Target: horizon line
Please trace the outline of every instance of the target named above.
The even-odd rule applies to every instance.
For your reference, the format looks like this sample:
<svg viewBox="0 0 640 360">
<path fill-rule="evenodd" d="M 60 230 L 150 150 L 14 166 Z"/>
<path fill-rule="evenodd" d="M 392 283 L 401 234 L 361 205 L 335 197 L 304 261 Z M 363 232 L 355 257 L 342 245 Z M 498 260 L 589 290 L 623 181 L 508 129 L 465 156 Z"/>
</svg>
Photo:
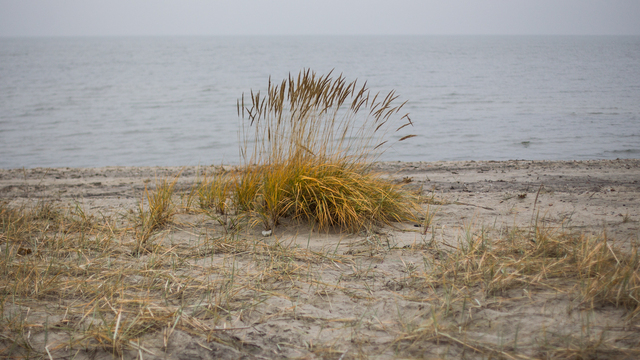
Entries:
<svg viewBox="0 0 640 360">
<path fill-rule="evenodd" d="M 406 37 L 422 37 L 441 36 L 446 37 L 450 36 L 491 37 L 584 37 L 594 37 L 598 36 L 607 37 L 635 37 L 640 36 L 640 34 L 564 34 L 560 33 L 556 34 L 529 34 L 525 33 L 521 34 L 507 34 L 491 33 L 481 34 L 459 33 L 451 33 L 449 34 L 118 34 L 66 35 L 10 35 L 0 34 L 0 38 L 115 38 L 138 37 Z"/>
</svg>

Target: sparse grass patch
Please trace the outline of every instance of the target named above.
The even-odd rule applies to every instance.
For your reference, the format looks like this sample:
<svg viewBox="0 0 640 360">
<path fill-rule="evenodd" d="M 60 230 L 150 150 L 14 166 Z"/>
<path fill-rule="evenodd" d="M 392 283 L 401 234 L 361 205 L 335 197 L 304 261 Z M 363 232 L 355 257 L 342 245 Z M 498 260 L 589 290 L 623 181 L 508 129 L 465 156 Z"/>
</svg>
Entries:
<svg viewBox="0 0 640 360">
<path fill-rule="evenodd" d="M 172 197 L 174 193 L 174 188 L 178 178 L 177 176 L 172 182 L 168 182 L 166 179 L 156 183 L 155 191 L 150 191 L 145 184 L 144 197 L 140 202 L 137 211 L 134 215 L 135 230 L 136 248 L 133 253 L 137 253 L 143 249 L 154 232 L 169 223 L 176 212 L 175 206 L 172 201 Z M 145 211 L 145 204 L 147 208 Z"/>
<path fill-rule="evenodd" d="M 519 340 L 511 334 L 507 344 L 483 341 L 469 334 L 474 324 L 470 309 L 483 309 L 481 302 L 498 302 L 508 304 L 513 294 L 522 291 L 529 297 L 549 292 L 565 296 L 573 302 L 572 309 L 587 313 L 607 305 L 627 308 L 627 319 L 636 319 L 640 311 L 640 265 L 637 246 L 627 253 L 618 250 L 608 242 L 606 236 L 586 236 L 547 226 L 541 220 L 531 229 L 508 229 L 497 235 L 488 236 L 486 229 L 475 230 L 467 225 L 464 236 L 456 247 L 448 246 L 448 251 L 438 251 L 436 256 L 425 261 L 425 272 L 412 272 L 407 284 L 416 291 L 432 294 L 428 301 L 432 306 L 429 315 L 397 337 L 395 346 L 410 354 L 425 343 L 448 343 L 485 356 L 509 357 L 541 355 L 564 358 L 578 358 L 595 354 L 607 354 L 621 356 L 640 352 L 617 348 L 601 338 L 565 336 L 561 342 L 558 336 L 552 336 L 548 343 L 533 344 L 531 338 Z M 584 329 L 595 334 L 588 323 Z M 600 336 L 605 336 L 603 329 Z"/>
<path fill-rule="evenodd" d="M 476 288 L 479 284 L 486 294 L 490 295 L 502 292 L 515 287 L 535 288 L 540 286 L 547 287 L 551 284 L 560 285 L 569 280 L 579 281 L 584 304 L 607 303 L 628 307 L 634 316 L 640 307 L 640 285 L 638 249 L 634 248 L 631 252 L 624 253 L 614 248 L 605 237 L 591 237 L 547 227 L 539 226 L 532 230 L 536 234 L 533 242 L 529 236 L 530 231 L 509 230 L 504 233 L 505 237 L 501 239 L 492 239 L 487 237 L 484 231 L 473 232 L 470 228 L 465 232 L 466 236 L 453 251 L 447 252 L 445 257 L 434 262 L 429 270 L 424 273 L 425 284 L 453 284 L 460 288 Z"/>
<path fill-rule="evenodd" d="M 602 304 L 608 304 L 625 307 L 630 310 L 629 318 L 637 317 L 640 313 L 640 259 L 637 247 L 633 247 L 629 252 L 624 253 L 615 249 L 607 240 L 606 236 L 600 239 L 586 239 L 578 252 L 576 268 L 580 271 L 583 282 L 581 289 L 583 296 L 583 302 L 588 304 L 592 307 Z"/>
<path fill-rule="evenodd" d="M 424 219 L 422 223 L 423 226 L 422 235 L 427 235 L 429 229 L 433 222 L 433 220 L 439 209 L 437 206 L 435 209 L 432 209 L 430 204 L 426 206 L 426 210 L 424 213 Z"/>
<path fill-rule="evenodd" d="M 2 239 L 8 243 L 21 242 L 29 242 L 34 235 L 41 234 L 49 230 L 54 230 L 64 222 L 64 213 L 51 202 L 40 201 L 33 205 L 24 204 L 17 208 L 11 206 L 6 202 L 0 202 L 0 217 L 1 233 Z"/>
<path fill-rule="evenodd" d="M 225 215 L 228 214 L 230 205 L 229 200 L 234 183 L 232 178 L 228 175 L 223 173 L 216 173 L 208 177 L 205 173 L 203 180 L 198 189 L 198 203 L 201 209 L 208 211 L 212 210 L 221 215 Z"/>
<path fill-rule="evenodd" d="M 80 351 L 106 351 L 121 356 L 128 351 L 149 351 L 138 341 L 148 333 L 164 332 L 167 343 L 175 329 L 203 334 L 212 340 L 219 336 L 214 324 L 221 318 L 239 309 L 250 308 L 257 297 L 247 296 L 253 277 L 236 263 L 231 271 L 223 264 L 206 267 L 194 266 L 189 259 L 206 259 L 217 254 L 247 253 L 249 243 L 236 238 L 208 238 L 190 246 L 154 247 L 154 251 L 131 256 L 131 243 L 122 241 L 128 231 L 116 229 L 110 219 L 104 219 L 105 224 L 99 224 L 78 205 L 67 214 L 50 203 L 39 203 L 34 207 L 25 206 L 16 208 L 2 202 L 0 209 L 2 228 L 0 248 L 0 357 L 25 358 L 60 357 L 73 349 L 72 357 Z M 157 189 L 163 196 L 147 190 L 145 194 L 151 202 L 151 208 L 158 209 L 158 203 L 166 204 L 172 183 L 165 183 Z M 44 342 L 38 335 L 46 334 Z"/>
</svg>

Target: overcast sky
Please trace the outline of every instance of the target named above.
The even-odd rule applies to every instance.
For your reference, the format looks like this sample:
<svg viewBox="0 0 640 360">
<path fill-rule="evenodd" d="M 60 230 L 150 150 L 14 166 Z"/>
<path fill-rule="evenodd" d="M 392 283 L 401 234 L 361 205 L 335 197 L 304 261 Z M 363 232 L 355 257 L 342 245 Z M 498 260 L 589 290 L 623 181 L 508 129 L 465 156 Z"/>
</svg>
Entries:
<svg viewBox="0 0 640 360">
<path fill-rule="evenodd" d="M 148 35 L 235 35 L 398 34 L 501 34 L 640 35 L 640 0 L 296 0 L 105 0 L 0 0 L 0 36 L 115 36 Z"/>
</svg>

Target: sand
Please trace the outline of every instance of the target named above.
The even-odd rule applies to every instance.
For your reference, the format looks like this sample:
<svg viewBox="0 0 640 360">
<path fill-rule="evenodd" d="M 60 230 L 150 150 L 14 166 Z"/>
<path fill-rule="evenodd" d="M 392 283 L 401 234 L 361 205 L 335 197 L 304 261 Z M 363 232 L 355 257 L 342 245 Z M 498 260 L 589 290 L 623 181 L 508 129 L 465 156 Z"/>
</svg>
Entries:
<svg viewBox="0 0 640 360">
<path fill-rule="evenodd" d="M 427 193 L 431 192 L 451 203 L 440 207 L 436 222 L 445 228 L 456 229 L 466 223 L 493 225 L 524 225 L 529 223 L 533 214 L 558 222 L 564 222 L 576 229 L 595 232 L 606 229 L 610 237 L 622 244 L 638 239 L 638 221 L 640 217 L 640 160 L 621 159 L 615 160 L 572 161 L 509 161 L 425 162 L 387 162 L 377 164 L 375 170 L 386 174 L 396 182 L 409 181 L 412 188 L 421 188 Z M 16 202 L 23 199 L 49 199 L 66 204 L 79 203 L 89 212 L 113 215 L 134 209 L 140 200 L 146 184 L 153 186 L 157 179 L 171 178 L 180 175 L 177 188 L 186 192 L 194 183 L 199 173 L 217 171 L 218 167 L 214 166 L 185 167 L 113 167 L 78 169 L 72 168 L 45 168 L 0 170 L 0 196 L 5 200 Z M 625 216 L 634 221 L 622 222 Z M 536 194 L 539 200 L 534 207 Z M 230 165 L 227 170 L 235 169 Z"/>
<path fill-rule="evenodd" d="M 459 246 L 466 236 L 486 232 L 488 237 L 497 237 L 513 228 L 527 229 L 536 224 L 593 236 L 605 236 L 612 246 L 628 252 L 640 241 L 640 159 L 581 161 L 538 161 L 388 162 L 374 165 L 393 182 L 406 183 L 409 189 L 421 190 L 427 200 L 422 209 L 435 214 L 426 232 L 422 223 L 404 223 L 354 234 L 314 231 L 309 225 L 286 221 L 268 237 L 262 237 L 260 226 L 242 229 L 237 240 L 260 245 L 266 249 L 283 248 L 290 262 L 269 262 L 268 251 L 257 257 L 246 251 L 193 254 L 177 267 L 166 267 L 177 279 L 200 278 L 232 268 L 251 285 L 240 289 L 216 319 L 194 310 L 190 318 L 152 328 L 121 349 L 117 357 L 154 359 L 275 358 L 401 358 L 570 357 L 583 347 L 596 349 L 585 354 L 597 357 L 634 358 L 640 345 L 640 323 L 638 316 L 628 318 L 629 310 L 614 304 L 586 307 L 569 288 L 517 287 L 493 295 L 471 289 L 463 301 L 454 302 L 449 318 L 440 313 L 447 288 L 426 289 L 412 285 L 428 268 L 427 261 Z M 151 187 L 159 179 L 178 177 L 177 194 L 186 194 L 202 173 L 221 169 L 213 166 L 187 167 L 129 167 L 30 169 L 0 170 L 0 199 L 14 205 L 46 199 L 67 208 L 78 206 L 97 218 L 116 218 L 119 225 L 127 228 L 127 215 L 136 210 L 147 185 Z M 43 328 L 49 326 L 47 344 L 59 343 L 54 358 L 112 358 L 114 350 L 106 345 L 70 348 L 62 346 L 87 320 L 65 316 L 65 311 L 86 315 L 85 302 L 70 299 L 15 301 L 4 296 L 4 313 L 20 311 L 26 323 L 36 324 L 29 330 L 35 355 L 49 357 L 44 349 Z M 156 242 L 165 250 L 226 236 L 230 230 L 201 214 L 179 212 L 171 225 L 156 235 Z M 422 339 L 413 336 L 437 313 L 448 319 L 446 334 Z M 162 309 L 175 313 L 180 306 L 203 305 L 207 300 L 192 298 L 165 302 Z M 128 253 L 129 260 L 148 262 L 151 254 L 136 260 Z M 606 339 L 595 347 L 599 335 Z M 265 273 L 264 264 L 273 267 Z M 15 338 L 9 331 L 3 337 Z"/>
</svg>

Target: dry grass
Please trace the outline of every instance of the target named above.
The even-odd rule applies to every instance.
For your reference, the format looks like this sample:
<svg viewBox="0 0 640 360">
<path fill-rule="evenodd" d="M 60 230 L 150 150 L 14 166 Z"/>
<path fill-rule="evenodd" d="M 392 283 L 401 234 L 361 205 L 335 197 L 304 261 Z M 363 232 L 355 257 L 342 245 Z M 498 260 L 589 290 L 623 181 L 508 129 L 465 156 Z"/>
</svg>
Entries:
<svg viewBox="0 0 640 360">
<path fill-rule="evenodd" d="M 232 178 L 228 174 L 222 173 L 216 173 L 210 176 L 205 175 L 203 180 L 198 189 L 198 203 L 200 208 L 208 211 L 212 210 L 221 215 L 227 215 L 230 209 L 229 200 L 234 183 Z"/>
<path fill-rule="evenodd" d="M 0 309 L 3 315 L 0 321 L 0 356 L 38 358 L 50 353 L 71 355 L 100 349 L 120 356 L 127 350 L 151 352 L 139 343 L 141 337 L 151 333 L 163 333 L 164 349 L 175 329 L 206 336 L 207 340 L 234 345 L 237 340 L 228 340 L 218 326 L 228 320 L 232 314 L 240 313 L 260 303 L 265 295 L 277 289 L 282 281 L 290 281 L 305 270 L 296 261 L 322 262 L 328 255 L 292 248 L 280 243 L 270 244 L 258 241 L 251 242 L 231 236 L 216 238 L 206 237 L 191 244 L 165 247 L 161 241 L 144 253 L 139 253 L 139 224 L 134 217 L 132 227 L 118 229 L 108 218 L 99 224 L 93 219 L 81 219 L 73 212 L 67 214 L 50 203 L 39 203 L 33 207 L 14 208 L 3 203 L 1 208 L 2 244 L 0 263 Z M 158 192 L 168 195 L 171 184 L 164 182 L 153 194 L 145 189 L 145 194 L 152 202 L 159 198 Z M 248 268 L 240 265 L 234 256 L 247 255 L 257 266 Z M 204 267 L 197 262 L 210 260 L 220 253 L 219 263 Z M 26 320 L 31 313 L 40 314 L 38 325 Z M 37 340 L 30 338 L 33 331 L 45 337 Z"/>
<path fill-rule="evenodd" d="M 138 253 L 147 247 L 150 239 L 155 232 L 168 224 L 176 212 L 176 207 L 172 201 L 172 197 L 174 194 L 174 187 L 179 177 L 170 182 L 165 179 L 156 183 L 155 190 L 151 192 L 145 184 L 144 197 L 140 202 L 138 207 L 137 212 L 133 213 L 134 220 L 135 236 L 137 243 L 137 248 L 135 253 Z"/>
<path fill-rule="evenodd" d="M 472 310 L 484 308 L 478 299 L 489 302 L 500 298 L 498 309 L 524 305 L 513 294 L 525 292 L 535 309 L 533 294 L 544 298 L 543 294 L 561 294 L 572 304 L 569 313 L 575 309 L 581 313 L 589 313 L 609 305 L 626 308 L 629 323 L 636 323 L 640 314 L 640 265 L 637 246 L 629 252 L 618 251 L 608 242 L 606 236 L 589 236 L 571 233 L 564 229 L 541 226 L 545 221 L 541 220 L 528 229 L 506 228 L 498 232 L 493 229 L 475 229 L 466 224 L 464 235 L 457 246 L 448 245 L 444 248 L 435 242 L 429 243 L 433 258 L 425 258 L 424 272 L 412 272 L 405 284 L 417 294 L 428 294 L 428 301 L 432 306 L 422 321 L 411 323 L 396 339 L 394 345 L 402 354 L 413 354 L 427 343 L 444 344 L 485 357 L 510 358 L 552 358 L 575 359 L 598 357 L 633 358 L 640 354 L 637 349 L 620 349 L 605 340 L 606 329 L 598 333 L 588 323 L 583 330 L 591 334 L 578 336 L 547 333 L 543 328 L 535 332 L 528 329 L 526 337 L 518 339 L 518 328 L 499 343 L 483 340 L 475 330 Z M 539 337 L 534 342 L 532 336 Z"/>
<path fill-rule="evenodd" d="M 252 210 L 267 230 L 277 226 L 281 218 L 286 216 L 315 222 L 320 229 L 335 227 L 355 231 L 369 224 L 383 224 L 411 218 L 416 207 L 415 200 L 398 186 L 390 184 L 371 171 L 370 165 L 384 150 L 391 132 L 401 130 L 412 123 L 407 115 L 399 115 L 404 104 L 394 105 L 397 96 L 392 92 L 384 97 L 369 92 L 365 85 L 359 88 L 356 82 L 347 83 L 341 76 L 334 80 L 330 75 L 318 76 L 310 71 L 302 71 L 297 78 L 291 77 L 277 86 L 269 82 L 266 98 L 259 93 L 251 93 L 250 104 L 238 101 L 238 110 L 246 120 L 243 125 L 241 150 L 247 169 L 238 181 L 234 197 L 239 208 Z M 413 136 L 408 135 L 399 138 L 399 142 Z"/>
<path fill-rule="evenodd" d="M 145 333 L 167 329 L 167 324 L 172 324 L 171 329 L 181 324 L 193 322 L 192 327 L 207 330 L 207 325 L 201 324 L 183 312 L 186 305 L 184 299 L 193 296 L 201 301 L 208 296 L 215 300 L 206 302 L 214 314 L 224 307 L 235 288 L 225 280 L 210 279 L 206 276 L 193 277 L 175 273 L 175 266 L 186 253 L 156 246 L 157 252 L 150 253 L 137 260 L 129 255 L 138 251 L 139 241 L 126 242 L 127 230 L 115 230 L 112 223 L 82 223 L 48 203 L 31 208 L 14 209 L 2 204 L 3 243 L 0 264 L 1 284 L 0 303 L 3 314 L 0 327 L 5 329 L 1 335 L 10 345 L 0 351 L 1 355 L 13 357 L 38 357 L 43 354 L 44 348 L 35 349 L 29 338 L 34 325 L 25 322 L 23 309 L 42 310 L 38 305 L 52 303 L 54 311 L 51 317 L 58 320 L 45 325 L 45 334 L 54 330 L 69 334 L 67 340 L 60 342 L 60 336 L 53 344 L 45 342 L 48 351 L 60 353 L 60 349 L 84 349 L 101 348 L 121 355 L 123 348 L 135 348 L 133 341 Z M 67 308 L 61 318 L 56 308 Z M 154 205 L 158 195 L 148 195 Z M 191 309 L 194 313 L 198 306 L 190 303 Z M 159 191 L 167 191 L 165 186 Z"/>
<path fill-rule="evenodd" d="M 139 254 L 135 222 L 119 224 L 112 219 L 87 216 L 78 204 L 66 210 L 42 201 L 34 206 L 16 207 L 1 205 L 2 241 L 0 261 L 0 329 L 0 356 L 31 358 L 73 356 L 89 357 L 99 351 L 121 356 L 160 355 L 172 348 L 176 332 L 187 334 L 209 348 L 224 344 L 237 356 L 247 356 L 246 341 L 225 334 L 270 326 L 276 320 L 294 324 L 320 324 L 336 337 L 310 344 L 305 351 L 324 357 L 364 358 L 378 354 L 390 357 L 459 356 L 464 353 L 473 358 L 547 358 L 632 357 L 640 354 L 633 346 L 610 342 L 607 333 L 589 320 L 589 314 L 605 308 L 626 308 L 625 322 L 633 329 L 640 313 L 640 269 L 637 248 L 622 254 L 602 236 L 593 238 L 542 225 L 529 229 L 476 227 L 466 223 L 459 245 L 446 245 L 437 241 L 406 250 L 380 246 L 375 240 L 361 243 L 372 251 L 337 252 L 337 246 L 318 251 L 294 245 L 295 238 L 258 238 L 240 235 L 213 235 L 207 225 L 198 225 L 202 215 L 192 214 L 193 224 L 174 225 L 154 237 L 154 246 Z M 585 314 L 581 332 L 575 334 L 515 327 L 512 332 L 498 333 L 495 341 L 483 334 L 497 334 L 493 327 L 477 327 L 484 311 L 537 306 L 538 299 L 550 296 L 565 298 L 573 310 Z M 371 315 L 365 310 L 380 296 L 423 304 L 424 311 L 407 313 L 399 307 L 396 320 L 388 314 Z M 322 319 L 298 309 L 325 303 L 328 309 L 341 295 L 358 304 L 351 316 Z M 402 252 L 400 276 L 376 269 L 385 257 L 392 257 Z M 392 336 L 381 347 L 373 348 L 368 339 L 383 330 Z M 282 298 L 293 305 L 269 312 L 266 303 Z M 423 255 L 423 266 L 402 259 L 414 253 Z M 341 341 L 348 340 L 354 350 L 346 352 Z M 174 237 L 184 233 L 193 234 L 181 241 Z M 314 335 L 297 334 L 310 342 Z M 529 297 L 513 296 L 524 291 Z"/>
</svg>

